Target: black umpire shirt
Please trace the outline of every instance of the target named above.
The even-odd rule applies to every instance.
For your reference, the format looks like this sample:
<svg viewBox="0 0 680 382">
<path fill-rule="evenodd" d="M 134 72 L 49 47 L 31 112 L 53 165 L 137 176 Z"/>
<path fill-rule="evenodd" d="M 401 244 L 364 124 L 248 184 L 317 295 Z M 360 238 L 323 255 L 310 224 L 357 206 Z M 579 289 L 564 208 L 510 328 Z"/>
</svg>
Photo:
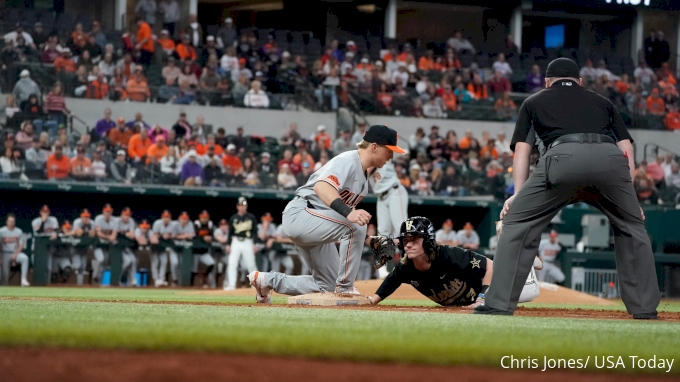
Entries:
<svg viewBox="0 0 680 382">
<path fill-rule="evenodd" d="M 564 135 L 579 133 L 594 133 L 608 136 L 618 142 L 627 139 L 634 142 L 626 128 L 620 115 L 611 102 L 597 93 L 579 86 L 577 82 L 570 80 L 558 80 L 548 88 L 541 91 L 527 98 L 521 106 L 510 146 L 513 151 L 517 142 L 527 142 L 532 127 L 547 148 L 556 139 Z"/>
</svg>

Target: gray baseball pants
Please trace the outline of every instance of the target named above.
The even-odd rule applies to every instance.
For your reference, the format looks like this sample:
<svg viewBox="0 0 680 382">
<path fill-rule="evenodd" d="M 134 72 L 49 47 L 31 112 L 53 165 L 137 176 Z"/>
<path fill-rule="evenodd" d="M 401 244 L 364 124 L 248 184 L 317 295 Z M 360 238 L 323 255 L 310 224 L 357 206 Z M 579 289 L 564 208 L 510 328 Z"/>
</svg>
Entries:
<svg viewBox="0 0 680 382">
<path fill-rule="evenodd" d="M 10 272 L 11 264 L 11 260 L 13 253 L 3 253 L 2 266 L 2 285 L 8 285 L 9 283 Z M 26 279 L 28 274 L 29 266 L 29 259 L 27 255 L 22 252 L 17 255 L 15 262 L 20 265 L 21 269 L 21 278 Z"/>
<path fill-rule="evenodd" d="M 535 257 L 542 232 L 560 209 L 568 204 L 580 201 L 593 205 L 608 217 L 614 232 L 616 260 L 622 299 L 629 313 L 635 314 L 656 312 L 660 299 L 653 254 L 629 171 L 628 160 L 616 145 L 609 143 L 563 143 L 552 148 L 541 158 L 534 172 L 518 192 L 504 220 L 494 260 L 494 275 L 485 300 L 485 305 L 492 308 L 509 311 L 514 311 Z"/>
<path fill-rule="evenodd" d="M 311 270 L 311 276 L 290 276 L 277 272 L 270 272 L 263 280 L 265 286 L 270 286 L 278 293 L 290 295 L 298 295 L 319 292 L 352 292 L 354 288 L 354 282 L 359 270 L 364 241 L 367 227 L 351 223 L 346 219 L 333 210 L 309 208 L 305 199 L 297 198 L 289 202 L 283 213 L 284 232 L 298 248 L 300 255 Z M 335 246 L 336 241 L 340 242 L 339 251 Z"/>
</svg>

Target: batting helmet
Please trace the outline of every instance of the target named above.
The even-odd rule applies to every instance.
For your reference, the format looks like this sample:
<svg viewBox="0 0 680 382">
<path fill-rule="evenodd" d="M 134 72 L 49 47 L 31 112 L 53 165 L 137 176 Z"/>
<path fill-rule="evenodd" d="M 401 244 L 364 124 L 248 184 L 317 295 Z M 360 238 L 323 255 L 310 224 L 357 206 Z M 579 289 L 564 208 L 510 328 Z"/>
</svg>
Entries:
<svg viewBox="0 0 680 382">
<path fill-rule="evenodd" d="M 417 217 L 412 217 L 402 222 L 400 229 L 400 236 L 398 236 L 400 253 L 405 253 L 403 241 L 405 237 L 414 236 L 423 237 L 423 247 L 426 253 L 431 254 L 434 250 L 436 245 L 435 232 L 432 222 L 427 217 L 415 216 Z"/>
</svg>

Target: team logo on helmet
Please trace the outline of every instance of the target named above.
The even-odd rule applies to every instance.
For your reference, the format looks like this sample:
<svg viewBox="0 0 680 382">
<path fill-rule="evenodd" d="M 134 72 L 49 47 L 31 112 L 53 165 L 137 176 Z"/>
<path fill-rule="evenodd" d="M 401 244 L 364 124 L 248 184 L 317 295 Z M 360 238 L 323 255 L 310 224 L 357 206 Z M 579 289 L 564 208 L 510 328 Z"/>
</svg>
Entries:
<svg viewBox="0 0 680 382">
<path fill-rule="evenodd" d="M 413 227 L 413 220 L 410 219 L 405 221 L 405 227 L 406 231 L 411 231 Z"/>
</svg>

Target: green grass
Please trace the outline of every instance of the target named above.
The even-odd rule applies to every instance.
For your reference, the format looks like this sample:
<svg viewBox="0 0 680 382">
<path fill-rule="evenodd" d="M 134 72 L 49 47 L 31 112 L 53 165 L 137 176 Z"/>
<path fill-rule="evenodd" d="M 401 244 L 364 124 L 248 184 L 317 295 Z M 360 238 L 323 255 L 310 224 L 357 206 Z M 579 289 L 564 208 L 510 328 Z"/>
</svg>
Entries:
<svg viewBox="0 0 680 382">
<path fill-rule="evenodd" d="M 422 311 L 397 311 L 317 309 L 223 305 L 142 304 L 119 301 L 155 301 L 251 303 L 254 297 L 234 297 L 188 294 L 184 291 L 156 290 L 37 288 L 1 288 L 0 293 L 0 346 L 52 346 L 57 347 L 208 351 L 312 357 L 332 359 L 453 365 L 466 364 L 500 367 L 500 358 L 504 356 L 525 357 L 584 358 L 590 355 L 634 355 L 642 357 L 672 358 L 676 360 L 671 373 L 680 374 L 680 323 L 523 317 L 495 317 Z M 114 300 L 119 302 L 92 302 L 59 300 L 70 299 Z M 680 304 L 672 302 L 668 307 L 677 312 Z M 662 373 L 658 368 L 643 371 Z"/>
</svg>

